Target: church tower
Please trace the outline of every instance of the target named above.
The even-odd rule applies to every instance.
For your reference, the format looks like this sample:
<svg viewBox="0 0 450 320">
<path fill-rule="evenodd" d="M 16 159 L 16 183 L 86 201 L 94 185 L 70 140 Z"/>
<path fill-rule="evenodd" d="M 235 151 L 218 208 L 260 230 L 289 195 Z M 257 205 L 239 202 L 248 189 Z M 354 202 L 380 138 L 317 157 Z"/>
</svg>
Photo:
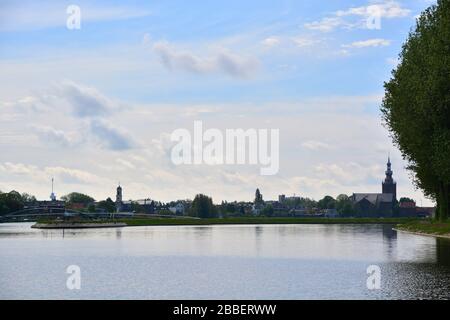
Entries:
<svg viewBox="0 0 450 320">
<path fill-rule="evenodd" d="M 263 202 L 263 198 L 261 193 L 260 192 L 259 188 L 257 188 L 255 193 L 255 197 L 254 204 L 257 205 L 261 205 Z"/>
<path fill-rule="evenodd" d="M 393 174 L 391 167 L 390 157 L 388 157 L 387 168 L 386 173 L 385 171 L 386 176 L 385 179 L 382 184 L 382 193 L 389 193 L 393 194 L 393 197 L 395 201 L 397 200 L 396 193 L 396 182 L 394 181 L 392 176 Z"/>
<path fill-rule="evenodd" d="M 122 189 L 119 182 L 119 186 L 117 187 L 116 198 L 116 211 L 119 212 L 121 211 L 122 203 Z"/>
</svg>

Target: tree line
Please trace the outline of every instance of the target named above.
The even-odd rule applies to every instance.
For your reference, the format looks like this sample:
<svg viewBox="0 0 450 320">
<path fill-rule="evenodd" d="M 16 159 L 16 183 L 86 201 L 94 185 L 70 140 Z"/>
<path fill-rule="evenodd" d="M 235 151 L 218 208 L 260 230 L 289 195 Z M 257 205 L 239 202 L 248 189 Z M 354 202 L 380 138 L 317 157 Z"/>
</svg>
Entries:
<svg viewBox="0 0 450 320">
<path fill-rule="evenodd" d="M 425 194 L 437 202 L 436 217 L 443 222 L 448 219 L 450 211 L 450 0 L 438 0 L 436 5 L 432 5 L 421 14 L 403 46 L 398 65 L 392 72 L 392 77 L 385 85 L 385 94 L 381 108 L 384 123 L 390 132 L 394 142 L 398 146 L 404 157 L 409 163 L 408 167 L 413 174 L 413 181 L 418 188 L 422 189 Z"/>
</svg>

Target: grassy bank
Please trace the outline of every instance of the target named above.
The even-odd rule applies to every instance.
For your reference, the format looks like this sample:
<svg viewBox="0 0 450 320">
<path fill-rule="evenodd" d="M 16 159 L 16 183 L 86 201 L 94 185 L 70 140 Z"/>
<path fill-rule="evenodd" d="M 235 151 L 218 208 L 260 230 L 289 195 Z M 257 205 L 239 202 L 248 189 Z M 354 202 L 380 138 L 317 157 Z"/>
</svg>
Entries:
<svg viewBox="0 0 450 320">
<path fill-rule="evenodd" d="M 282 217 L 240 217 L 236 218 L 227 218 L 221 219 L 217 218 L 213 219 L 197 219 L 175 218 L 167 218 L 157 219 L 153 218 L 127 219 L 118 219 L 117 221 L 123 222 L 130 226 L 141 226 L 164 225 L 213 225 L 236 224 L 400 224 L 398 223 L 404 224 L 413 221 L 412 219 L 398 218 L 387 218 L 383 219 L 377 218 L 307 218 Z"/>
<path fill-rule="evenodd" d="M 431 235 L 449 237 L 450 239 L 450 222 L 442 223 L 429 220 L 425 220 L 423 221 L 412 221 L 405 223 L 397 225 L 396 229 L 405 231 L 410 232 Z"/>
</svg>

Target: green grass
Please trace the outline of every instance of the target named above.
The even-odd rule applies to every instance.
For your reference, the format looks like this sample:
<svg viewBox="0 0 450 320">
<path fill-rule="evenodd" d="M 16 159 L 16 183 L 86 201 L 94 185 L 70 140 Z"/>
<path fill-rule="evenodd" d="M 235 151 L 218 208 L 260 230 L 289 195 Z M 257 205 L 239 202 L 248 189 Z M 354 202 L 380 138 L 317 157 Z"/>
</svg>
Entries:
<svg viewBox="0 0 450 320">
<path fill-rule="evenodd" d="M 396 226 L 397 229 L 406 231 L 422 233 L 433 235 L 450 236 L 450 222 L 443 223 L 430 220 L 424 220 L 422 221 L 411 221 L 407 223 L 401 224 Z"/>
</svg>

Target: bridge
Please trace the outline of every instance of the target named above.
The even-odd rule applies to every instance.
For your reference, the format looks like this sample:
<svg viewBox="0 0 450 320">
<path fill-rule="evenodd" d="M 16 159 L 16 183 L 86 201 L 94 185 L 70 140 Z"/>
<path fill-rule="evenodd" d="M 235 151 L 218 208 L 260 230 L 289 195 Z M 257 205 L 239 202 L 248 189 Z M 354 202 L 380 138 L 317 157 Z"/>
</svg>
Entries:
<svg viewBox="0 0 450 320">
<path fill-rule="evenodd" d="M 87 213 L 69 209 L 67 209 L 64 207 L 50 207 L 37 206 L 33 207 L 29 207 L 4 215 L 0 216 L 0 222 L 27 221 L 35 221 L 38 219 L 53 218 L 62 217 L 60 218 L 80 216 L 87 219 L 102 218 L 107 218 L 112 215 L 109 213 Z"/>
</svg>

